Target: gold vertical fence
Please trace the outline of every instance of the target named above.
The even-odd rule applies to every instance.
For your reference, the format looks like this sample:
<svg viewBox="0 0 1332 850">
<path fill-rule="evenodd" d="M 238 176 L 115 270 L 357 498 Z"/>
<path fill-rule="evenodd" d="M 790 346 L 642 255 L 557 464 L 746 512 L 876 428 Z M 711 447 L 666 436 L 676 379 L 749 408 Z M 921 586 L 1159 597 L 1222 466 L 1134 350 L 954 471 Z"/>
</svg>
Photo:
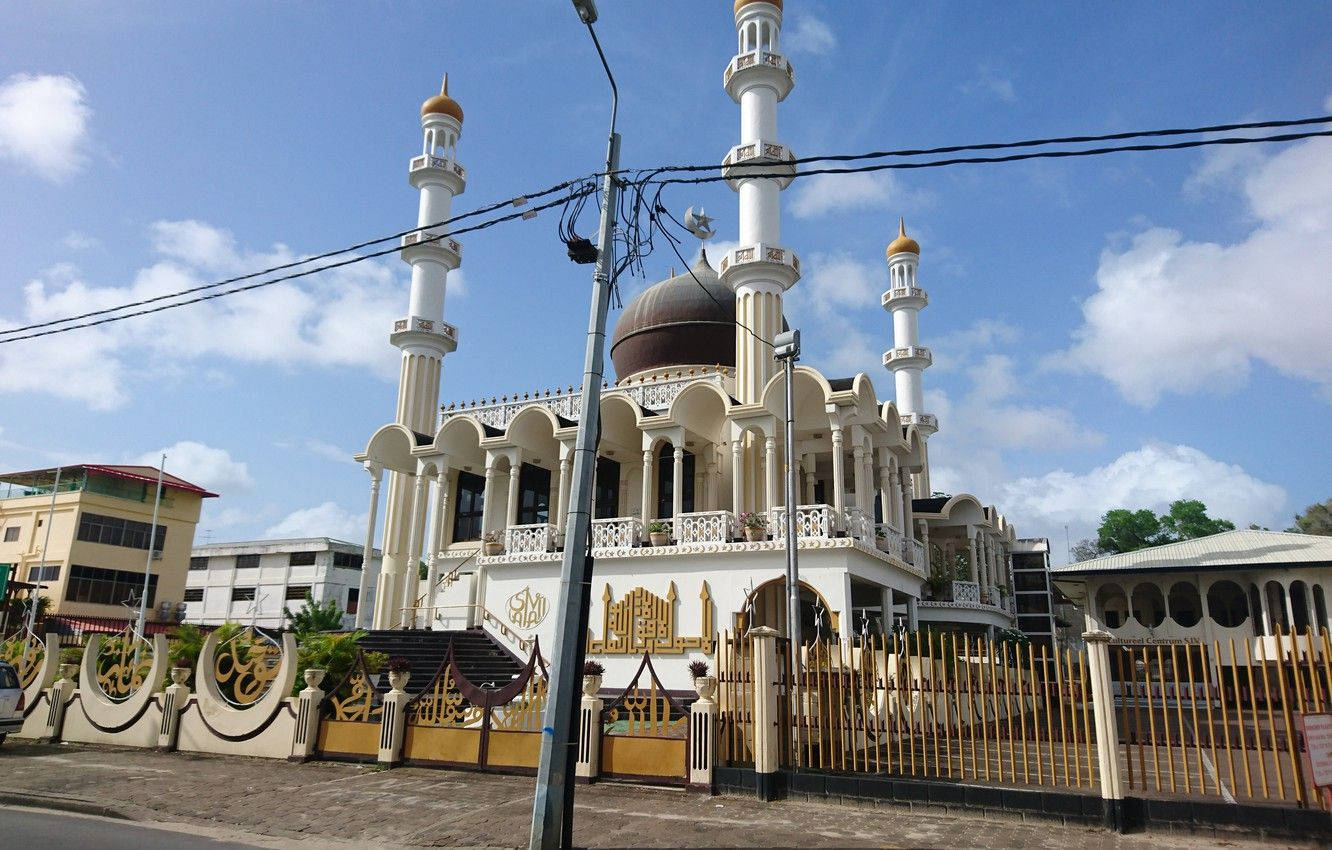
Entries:
<svg viewBox="0 0 1332 850">
<path fill-rule="evenodd" d="M 1090 687 L 1084 653 L 955 634 L 921 632 L 904 636 L 870 636 L 853 640 L 814 642 L 794 654 L 783 640 L 778 643 L 779 696 L 783 764 L 789 767 L 989 783 L 1096 790 L 1098 786 Z M 724 632 L 717 641 L 720 712 L 719 763 L 732 766 L 752 765 L 753 642 Z"/>
<path fill-rule="evenodd" d="M 1300 720 L 1303 714 L 1332 711 L 1332 641 L 1325 629 L 1284 632 L 1278 623 L 1273 635 L 1163 644 L 1115 644 L 1110 647 L 1112 688 L 1116 695 L 1123 775 L 1130 790 L 1153 795 L 1211 797 L 1231 802 L 1257 802 L 1319 808 L 1326 805 L 1310 782 Z"/>
</svg>

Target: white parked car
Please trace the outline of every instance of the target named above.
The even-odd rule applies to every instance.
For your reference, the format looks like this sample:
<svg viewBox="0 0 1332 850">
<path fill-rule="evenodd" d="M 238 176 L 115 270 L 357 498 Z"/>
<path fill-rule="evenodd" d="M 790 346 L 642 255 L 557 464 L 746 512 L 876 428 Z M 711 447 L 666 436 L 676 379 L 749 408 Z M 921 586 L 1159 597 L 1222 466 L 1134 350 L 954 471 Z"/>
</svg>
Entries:
<svg viewBox="0 0 1332 850">
<path fill-rule="evenodd" d="M 0 744 L 4 741 L 8 733 L 16 733 L 21 729 L 24 721 L 24 709 L 25 697 L 20 685 L 16 669 L 8 662 L 0 661 Z"/>
</svg>

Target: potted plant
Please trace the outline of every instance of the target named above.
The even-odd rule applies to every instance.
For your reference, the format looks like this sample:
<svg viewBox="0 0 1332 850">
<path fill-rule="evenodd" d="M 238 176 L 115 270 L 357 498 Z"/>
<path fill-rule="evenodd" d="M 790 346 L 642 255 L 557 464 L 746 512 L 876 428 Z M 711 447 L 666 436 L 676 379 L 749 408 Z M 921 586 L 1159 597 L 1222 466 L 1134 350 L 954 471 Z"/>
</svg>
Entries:
<svg viewBox="0 0 1332 850">
<path fill-rule="evenodd" d="M 74 646 L 61 649 L 59 655 L 60 666 L 59 671 L 62 678 L 73 681 L 77 678 L 84 651 L 83 647 Z"/>
<path fill-rule="evenodd" d="M 494 556 L 503 554 L 505 550 L 503 540 L 502 533 L 497 531 L 487 531 L 482 537 L 484 554 L 488 556 Z"/>
<path fill-rule="evenodd" d="M 387 666 L 388 675 L 391 689 L 397 691 L 404 691 L 410 677 L 410 664 L 407 659 L 400 656 L 396 656 L 389 659 Z"/>
<path fill-rule="evenodd" d="M 604 666 L 595 660 L 585 660 L 583 667 L 583 690 L 585 695 L 595 698 L 600 688 L 604 672 Z"/>
<path fill-rule="evenodd" d="M 711 701 L 717 689 L 718 683 L 716 677 L 709 675 L 709 668 L 706 662 L 699 660 L 691 661 L 688 667 L 697 693 L 700 699 L 706 701 Z"/>
<path fill-rule="evenodd" d="M 743 530 L 745 538 L 748 542 L 758 542 L 766 539 L 767 529 L 767 521 L 764 516 L 756 512 L 742 512 L 739 517 L 739 522 Z"/>
<path fill-rule="evenodd" d="M 647 528 L 651 545 L 655 547 L 667 546 L 670 542 L 670 527 L 664 520 L 653 520 L 648 523 Z"/>
</svg>

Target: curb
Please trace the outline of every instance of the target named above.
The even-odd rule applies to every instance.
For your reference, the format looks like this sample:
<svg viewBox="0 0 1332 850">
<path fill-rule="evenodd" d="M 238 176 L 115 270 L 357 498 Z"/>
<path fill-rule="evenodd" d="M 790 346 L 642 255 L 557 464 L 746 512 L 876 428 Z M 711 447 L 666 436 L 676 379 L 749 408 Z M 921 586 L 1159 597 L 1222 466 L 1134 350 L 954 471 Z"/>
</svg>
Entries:
<svg viewBox="0 0 1332 850">
<path fill-rule="evenodd" d="M 124 820 L 134 819 L 118 810 L 95 802 L 75 798 L 54 796 L 31 792 L 0 789 L 0 805 L 45 809 Z"/>
</svg>

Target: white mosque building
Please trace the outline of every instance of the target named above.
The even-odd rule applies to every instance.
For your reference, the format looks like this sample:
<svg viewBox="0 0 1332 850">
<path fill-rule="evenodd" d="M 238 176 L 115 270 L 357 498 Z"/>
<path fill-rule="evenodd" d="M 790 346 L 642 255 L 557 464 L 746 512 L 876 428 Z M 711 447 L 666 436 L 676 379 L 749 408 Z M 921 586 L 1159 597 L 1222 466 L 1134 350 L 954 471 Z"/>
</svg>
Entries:
<svg viewBox="0 0 1332 850">
<path fill-rule="evenodd" d="M 645 650 L 682 662 L 656 665 L 669 687 L 687 682 L 684 661 L 711 653 L 716 633 L 762 624 L 785 630 L 783 474 L 788 462 L 798 469 L 797 526 L 805 635 L 848 636 L 925 623 L 975 631 L 1012 628 L 1015 624 L 1009 552 L 1017 536 L 1000 512 L 969 495 L 933 496 L 928 441 L 940 426 L 923 405 L 923 373 L 933 360 L 920 338 L 918 318 L 929 299 L 917 276 L 922 249 L 901 224 L 886 251 L 890 284 L 881 301 L 891 319 L 892 343 L 882 358 L 895 392 L 883 399 L 869 374 L 833 378 L 803 365 L 794 372 L 796 446 L 784 456 L 784 380 L 769 345 L 783 323 L 783 297 L 801 279 L 800 257 L 780 239 L 781 193 L 792 180 L 794 155 L 778 138 L 777 106 L 794 87 L 793 69 L 781 50 L 782 0 L 736 0 L 733 10 L 739 48 L 723 70 L 724 87 L 740 108 L 740 141 L 725 155 L 725 173 L 738 198 L 739 245 L 718 258 L 716 272 L 703 250 L 691 270 L 653 285 L 628 304 L 615 325 L 610 351 L 617 378 L 601 395 L 593 538 L 594 573 L 587 653 L 624 679 Z M 367 551 L 376 537 L 381 485 L 387 475 L 379 585 L 358 623 L 375 628 L 481 628 L 521 657 L 535 638 L 552 647 L 562 541 L 580 399 L 576 392 L 546 392 L 439 408 L 443 358 L 458 346 L 458 330 L 445 321 L 445 276 L 460 265 L 461 246 L 445 234 L 426 229 L 403 239 L 402 258 L 413 267 L 407 314 L 395 322 L 389 340 L 402 351 L 397 412 L 357 456 L 372 478 Z M 423 149 L 409 164 L 410 183 L 420 191 L 419 226 L 445 220 L 467 177 L 457 158 L 463 111 L 449 94 L 445 88 L 422 105 Z M 759 528 L 742 528 L 744 514 L 757 514 Z M 420 561 L 429 564 L 426 581 L 417 579 Z"/>
</svg>

